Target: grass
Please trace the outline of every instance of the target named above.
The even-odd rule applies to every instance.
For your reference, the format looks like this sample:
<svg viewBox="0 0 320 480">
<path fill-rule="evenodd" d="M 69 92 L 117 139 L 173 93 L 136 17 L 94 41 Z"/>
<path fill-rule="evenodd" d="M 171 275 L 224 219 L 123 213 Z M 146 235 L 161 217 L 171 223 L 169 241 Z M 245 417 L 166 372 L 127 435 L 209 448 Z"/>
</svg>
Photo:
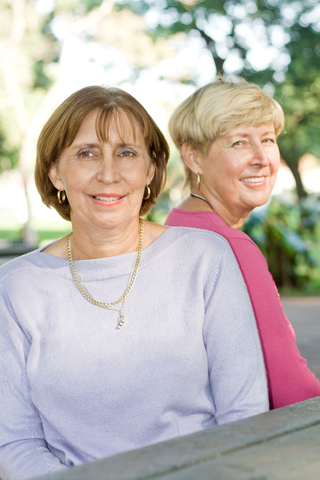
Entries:
<svg viewBox="0 0 320 480">
<path fill-rule="evenodd" d="M 35 221 L 32 226 L 36 234 L 38 241 L 40 247 L 51 242 L 67 234 L 71 230 L 71 226 L 70 222 L 53 222 Z M 20 242 L 22 238 L 23 225 L 16 222 L 6 220 L 5 222 L 1 222 L 0 231 L 0 245 L 10 242 Z"/>
</svg>

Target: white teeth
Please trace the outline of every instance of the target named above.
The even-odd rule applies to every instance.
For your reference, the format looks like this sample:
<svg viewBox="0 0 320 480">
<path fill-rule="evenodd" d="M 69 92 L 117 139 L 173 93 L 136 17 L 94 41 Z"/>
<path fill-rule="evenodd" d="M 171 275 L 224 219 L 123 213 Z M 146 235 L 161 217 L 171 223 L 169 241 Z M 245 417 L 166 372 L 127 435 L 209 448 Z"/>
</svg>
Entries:
<svg viewBox="0 0 320 480">
<path fill-rule="evenodd" d="M 100 197 L 96 196 L 93 198 L 107 202 L 110 202 L 115 201 L 120 199 L 122 197 Z"/>
<path fill-rule="evenodd" d="M 248 178 L 240 179 L 240 181 L 252 183 L 258 183 L 262 182 L 265 178 L 266 177 L 250 177 Z"/>
</svg>

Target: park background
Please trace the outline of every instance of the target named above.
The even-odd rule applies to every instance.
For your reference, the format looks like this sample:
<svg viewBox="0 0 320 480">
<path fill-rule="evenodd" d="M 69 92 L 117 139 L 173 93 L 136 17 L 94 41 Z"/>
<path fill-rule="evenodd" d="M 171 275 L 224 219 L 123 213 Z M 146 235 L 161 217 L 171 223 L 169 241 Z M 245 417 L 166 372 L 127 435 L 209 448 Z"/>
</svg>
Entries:
<svg viewBox="0 0 320 480">
<path fill-rule="evenodd" d="M 242 228 L 262 249 L 279 290 L 287 294 L 320 295 L 320 3 L 316 0 L 293 1 L 287 0 L 251 0 L 222 2 L 217 0 L 132 0 L 2 0 L 0 6 L 0 252 L 19 242 L 31 247 L 44 244 L 70 231 L 70 223 L 63 221 L 56 212 L 43 206 L 34 185 L 33 176 L 37 138 L 43 125 L 55 108 L 69 95 L 80 88 L 94 84 L 119 87 L 129 92 L 142 103 L 164 132 L 170 142 L 171 151 L 166 188 L 148 218 L 163 223 L 170 208 L 178 204 L 187 193 L 183 188 L 183 169 L 177 152 L 169 137 L 167 126 L 171 114 L 177 105 L 196 89 L 213 80 L 219 72 L 231 77 L 240 75 L 257 84 L 276 98 L 284 109 L 286 121 L 285 131 L 278 137 L 282 162 L 274 192 L 268 204 L 255 210 Z"/>
</svg>

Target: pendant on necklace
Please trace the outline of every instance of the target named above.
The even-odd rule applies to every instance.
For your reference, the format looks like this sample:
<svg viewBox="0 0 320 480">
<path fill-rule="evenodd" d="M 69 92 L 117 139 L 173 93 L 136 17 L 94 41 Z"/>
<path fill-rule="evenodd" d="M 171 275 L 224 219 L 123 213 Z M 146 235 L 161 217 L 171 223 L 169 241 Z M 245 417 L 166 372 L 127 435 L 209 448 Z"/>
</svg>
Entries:
<svg viewBox="0 0 320 480">
<path fill-rule="evenodd" d="M 120 311 L 118 321 L 118 327 L 116 328 L 120 329 L 124 323 L 125 321 L 124 314 L 123 316 L 122 311 Z"/>
</svg>

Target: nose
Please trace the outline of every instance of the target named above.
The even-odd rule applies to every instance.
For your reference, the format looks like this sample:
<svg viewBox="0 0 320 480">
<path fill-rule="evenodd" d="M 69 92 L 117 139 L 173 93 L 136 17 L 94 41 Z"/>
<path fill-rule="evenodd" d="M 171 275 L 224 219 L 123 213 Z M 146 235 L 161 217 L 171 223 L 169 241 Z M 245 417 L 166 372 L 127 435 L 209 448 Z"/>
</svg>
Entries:
<svg viewBox="0 0 320 480">
<path fill-rule="evenodd" d="M 98 182 L 102 182 L 106 184 L 110 184 L 118 182 L 120 178 L 120 174 L 116 161 L 112 158 L 104 156 L 100 160 L 99 164 L 96 177 Z"/>
<path fill-rule="evenodd" d="M 262 144 L 260 142 L 252 146 L 252 148 L 253 152 L 251 164 L 254 165 L 265 166 L 269 165 L 269 158 Z"/>
</svg>

